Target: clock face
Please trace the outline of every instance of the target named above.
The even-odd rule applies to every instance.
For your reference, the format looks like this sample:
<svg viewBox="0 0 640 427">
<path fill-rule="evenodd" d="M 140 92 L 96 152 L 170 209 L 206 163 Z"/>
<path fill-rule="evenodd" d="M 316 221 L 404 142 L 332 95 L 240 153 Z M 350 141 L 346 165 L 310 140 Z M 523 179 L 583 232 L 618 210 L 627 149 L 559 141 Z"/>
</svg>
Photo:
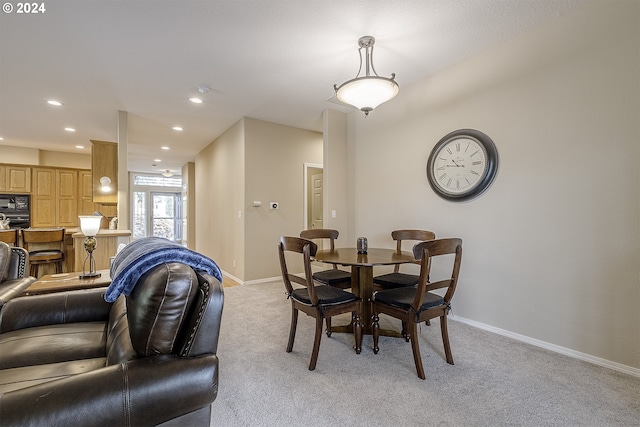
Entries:
<svg viewBox="0 0 640 427">
<path fill-rule="evenodd" d="M 497 151 L 492 141 L 483 133 L 468 128 L 450 133 L 440 140 L 433 149 L 427 164 L 427 174 L 429 182 L 438 195 L 448 200 L 457 201 L 467 200 L 476 197 L 486 190 L 495 176 L 497 168 Z"/>
</svg>

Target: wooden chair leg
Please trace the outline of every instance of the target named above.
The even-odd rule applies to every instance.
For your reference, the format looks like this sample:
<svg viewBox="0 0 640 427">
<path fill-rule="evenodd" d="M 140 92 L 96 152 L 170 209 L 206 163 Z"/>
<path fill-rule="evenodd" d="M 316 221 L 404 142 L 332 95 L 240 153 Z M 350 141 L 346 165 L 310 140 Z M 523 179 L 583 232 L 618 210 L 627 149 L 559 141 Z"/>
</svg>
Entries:
<svg viewBox="0 0 640 427">
<path fill-rule="evenodd" d="M 360 320 L 360 316 L 357 312 L 353 312 L 352 315 L 353 327 L 353 331 L 355 339 L 355 346 L 356 354 L 361 354 L 362 332 L 362 326 Z"/>
<path fill-rule="evenodd" d="M 380 330 L 379 329 L 379 318 L 378 314 L 374 312 L 372 316 L 372 324 L 373 346 L 373 350 L 375 355 L 379 352 L 379 348 L 378 346 Z"/>
<path fill-rule="evenodd" d="M 417 328 L 417 323 L 413 320 L 411 320 L 408 325 L 410 332 L 409 331 L 414 361 L 416 366 L 417 374 L 423 381 L 426 377 L 424 372 L 420 350 L 419 346 L 419 342 Z"/>
<path fill-rule="evenodd" d="M 38 278 L 38 269 L 39 265 L 37 264 L 31 264 L 30 269 L 30 276 L 32 276 Z"/>
<path fill-rule="evenodd" d="M 315 369 L 319 352 L 319 350 L 322 334 L 322 328 L 324 321 L 323 317 L 319 316 L 316 319 L 316 326 L 313 349 L 310 362 L 309 369 L 311 372 Z"/>
<path fill-rule="evenodd" d="M 292 314 L 291 319 L 290 332 L 286 352 L 291 352 L 293 347 L 295 336 L 297 325 L 298 314 L 298 310 L 294 307 L 292 302 Z"/>
<path fill-rule="evenodd" d="M 445 353 L 447 363 L 454 365 L 454 363 L 450 347 L 449 336 L 448 338 L 447 318 L 446 314 L 440 317 L 441 331 L 443 342 Z"/>
<path fill-rule="evenodd" d="M 403 321 L 402 322 L 402 328 L 401 333 L 402 337 L 404 337 L 406 342 L 408 342 L 410 341 L 409 336 L 407 333 L 407 323 Z"/>
<path fill-rule="evenodd" d="M 326 320 L 326 333 L 327 337 L 331 337 L 332 332 L 331 329 L 331 317 L 327 317 Z"/>
</svg>

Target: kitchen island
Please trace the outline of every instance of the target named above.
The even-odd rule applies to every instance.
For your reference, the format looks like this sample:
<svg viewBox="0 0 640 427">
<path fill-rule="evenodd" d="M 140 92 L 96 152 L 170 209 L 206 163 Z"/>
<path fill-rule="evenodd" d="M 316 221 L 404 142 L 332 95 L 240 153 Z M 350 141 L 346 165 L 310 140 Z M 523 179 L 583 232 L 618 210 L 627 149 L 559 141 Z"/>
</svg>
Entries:
<svg viewBox="0 0 640 427">
<path fill-rule="evenodd" d="M 128 244 L 131 240 L 131 230 L 123 230 L 100 229 L 98 233 L 95 237 L 97 241 L 96 248 L 93 253 L 95 260 L 97 270 L 110 269 L 110 258 L 115 256 L 118 245 L 121 243 Z M 74 268 L 67 271 L 82 271 L 84 261 L 88 253 L 84 250 L 84 241 L 86 236 L 81 232 L 79 228 L 74 229 L 69 229 L 73 240 L 74 264 Z M 86 268 L 88 270 L 88 262 Z"/>
</svg>

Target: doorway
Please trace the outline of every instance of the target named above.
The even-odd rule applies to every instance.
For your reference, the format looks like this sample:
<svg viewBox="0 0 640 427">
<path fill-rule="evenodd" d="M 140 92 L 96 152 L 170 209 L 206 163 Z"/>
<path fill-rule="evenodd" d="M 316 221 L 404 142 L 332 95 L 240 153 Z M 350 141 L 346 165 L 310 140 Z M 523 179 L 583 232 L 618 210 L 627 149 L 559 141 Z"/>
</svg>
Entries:
<svg viewBox="0 0 640 427">
<path fill-rule="evenodd" d="M 304 211 L 304 229 L 316 229 L 323 228 L 323 166 L 316 164 L 310 164 L 304 163 L 304 198 L 305 202 Z"/>
</svg>

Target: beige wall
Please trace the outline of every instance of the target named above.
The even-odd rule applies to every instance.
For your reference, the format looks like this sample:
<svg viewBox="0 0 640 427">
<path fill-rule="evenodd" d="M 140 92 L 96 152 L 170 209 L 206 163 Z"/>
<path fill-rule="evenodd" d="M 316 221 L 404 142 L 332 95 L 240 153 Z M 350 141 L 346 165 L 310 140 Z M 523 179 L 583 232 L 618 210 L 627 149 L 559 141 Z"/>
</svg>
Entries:
<svg viewBox="0 0 640 427">
<path fill-rule="evenodd" d="M 280 276 L 280 270 L 276 247 L 280 235 L 289 235 L 298 236 L 301 230 L 305 228 L 304 211 L 304 163 L 322 164 L 322 153 L 323 145 L 321 133 L 285 126 L 253 119 L 245 118 L 245 176 L 246 182 L 245 207 L 246 212 L 245 225 L 246 239 L 244 280 L 248 281 Z M 270 209 L 268 204 L 273 201 L 279 202 L 279 209 Z M 262 201 L 262 207 L 252 207 L 253 201 Z"/>
<path fill-rule="evenodd" d="M 9 146 L 0 146 L 0 163 L 22 164 L 27 165 L 58 167 L 65 167 L 79 169 L 91 169 L 91 155 L 78 153 L 60 152 L 19 147 Z"/>
<path fill-rule="evenodd" d="M 183 219 L 183 242 L 186 241 L 186 246 L 191 249 L 195 250 L 195 227 L 196 229 L 195 213 L 197 209 L 195 187 L 196 183 L 195 176 L 195 162 L 189 162 L 181 167 L 182 185 Z"/>
<path fill-rule="evenodd" d="M 196 222 L 195 246 L 196 250 L 214 259 L 221 269 L 239 279 L 243 279 L 244 259 L 244 225 L 242 220 L 237 218 L 237 211 L 243 209 L 244 203 L 245 170 L 244 161 L 244 118 L 234 125 L 197 155 L 195 161 L 195 187 L 197 207 L 195 216 Z"/>
<path fill-rule="evenodd" d="M 196 157 L 196 197 L 197 201 L 196 224 L 196 250 L 213 258 L 228 275 L 243 282 L 247 282 L 281 276 L 276 248 L 280 235 L 298 235 L 304 224 L 303 211 L 303 201 L 304 163 L 322 163 L 322 134 L 314 132 L 248 118 L 244 118 L 217 139 Z M 278 201 L 281 207 L 275 211 L 268 208 L 271 201 Z M 262 207 L 252 207 L 253 201 L 262 201 Z"/>
<path fill-rule="evenodd" d="M 348 189 L 351 184 L 348 178 L 348 162 L 349 156 L 347 142 L 347 114 L 332 110 L 326 110 L 323 115 L 324 124 L 323 141 L 323 158 L 324 164 L 323 189 L 323 220 L 325 228 L 337 229 L 340 233 L 337 244 L 341 246 L 352 246 L 356 243 L 352 239 L 348 240 L 350 227 L 350 216 Z M 332 218 L 331 211 L 336 212 L 336 217 Z"/>
<path fill-rule="evenodd" d="M 640 110 L 640 3 L 634 1 L 584 2 L 579 12 L 443 71 L 417 84 L 402 87 L 399 96 L 364 118 L 360 112 L 349 113 L 350 175 L 354 227 L 349 238 L 361 235 L 369 237 L 370 245 L 392 247 L 389 231 L 396 228 L 432 228 L 439 237 L 456 236 L 464 238 L 464 255 L 460 283 L 453 307 L 453 315 L 605 361 L 640 370 Z M 458 128 L 477 128 L 492 137 L 500 154 L 499 172 L 493 186 L 480 198 L 464 203 L 451 203 L 436 196 L 426 181 L 425 166 L 430 151 L 442 136 Z"/>
</svg>

